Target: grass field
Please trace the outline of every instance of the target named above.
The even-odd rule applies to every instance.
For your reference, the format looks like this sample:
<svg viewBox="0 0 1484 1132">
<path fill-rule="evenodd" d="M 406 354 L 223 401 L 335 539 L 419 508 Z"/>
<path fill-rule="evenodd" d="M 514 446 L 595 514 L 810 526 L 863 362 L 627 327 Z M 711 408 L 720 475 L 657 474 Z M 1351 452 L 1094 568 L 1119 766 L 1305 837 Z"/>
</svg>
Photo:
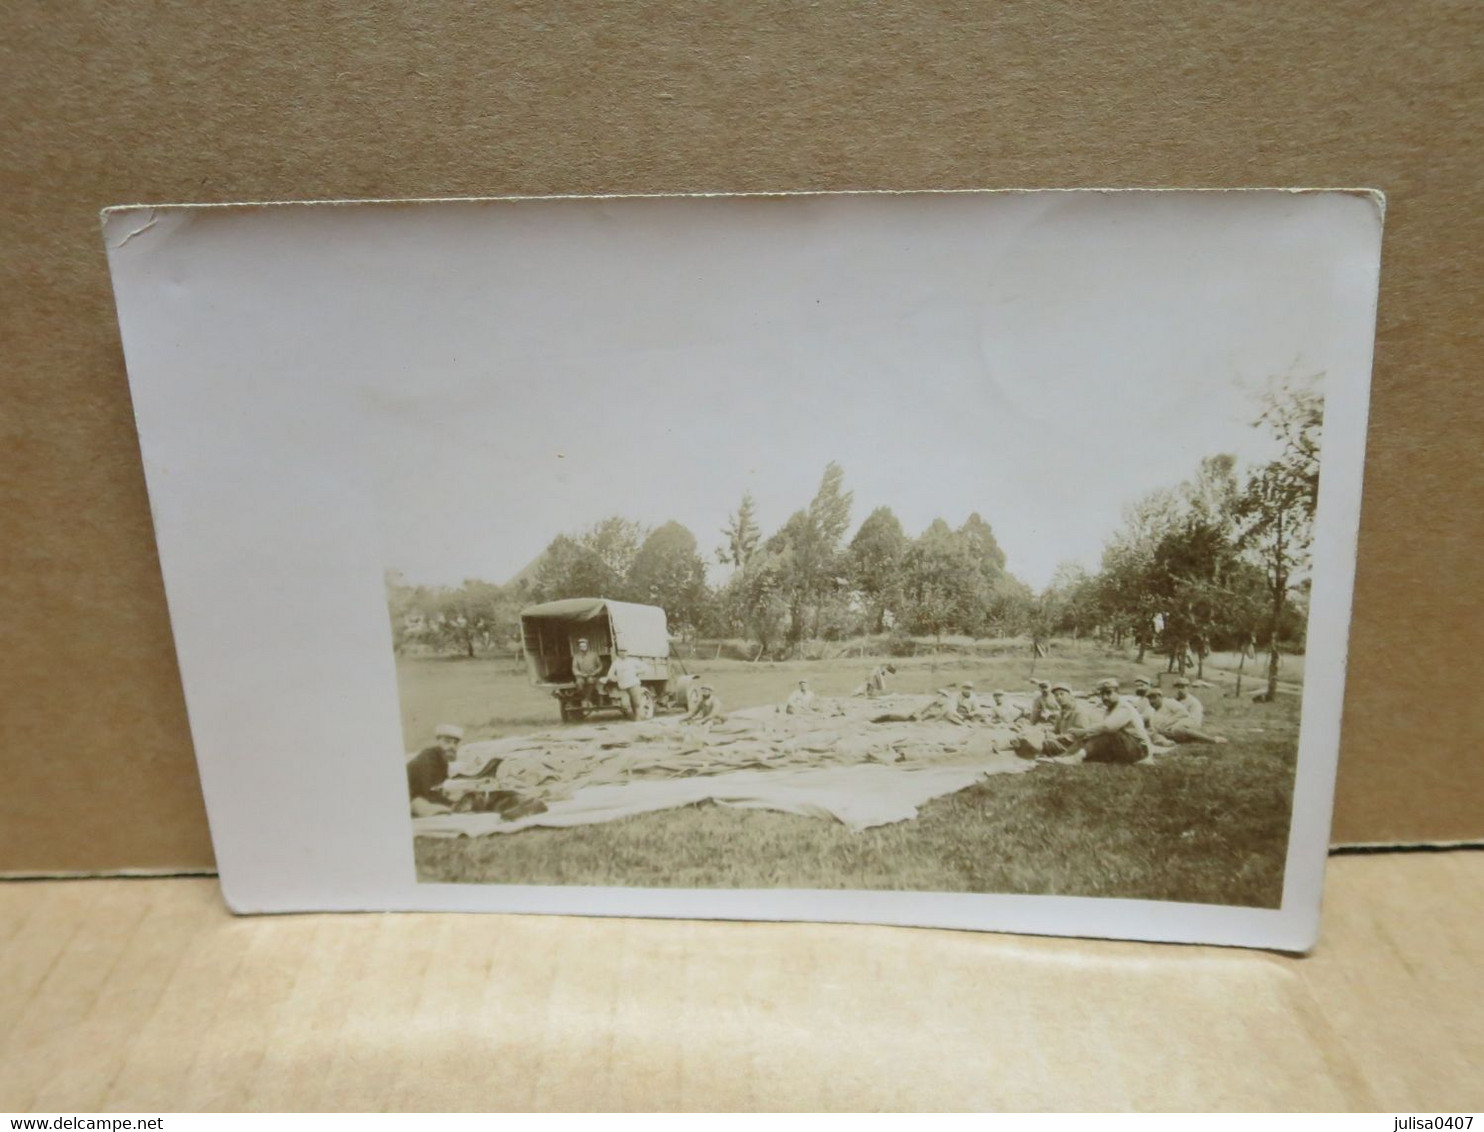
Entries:
<svg viewBox="0 0 1484 1132">
<path fill-rule="evenodd" d="M 1187 746 L 1149 766 L 1043 765 L 1026 774 L 1001 776 L 924 806 L 917 820 L 855 833 L 835 823 L 778 813 L 703 805 L 571 829 L 531 829 L 512 835 L 474 839 L 415 839 L 419 877 L 425 881 L 690 887 L 868 889 L 1113 896 L 1271 907 L 1280 902 L 1296 751 L 1299 700 L 1286 694 L 1270 705 L 1232 699 L 1219 688 L 1200 689 L 1210 727 L 1232 739 L 1223 747 Z M 398 664 L 407 750 L 426 744 L 433 725 L 445 719 L 465 724 L 470 741 L 556 726 L 556 701 L 533 687 L 510 660 L 403 659 Z M 822 695 L 846 695 L 877 662 L 858 659 L 760 664 L 723 660 L 690 665 L 714 684 L 730 709 L 775 702 L 804 674 Z M 903 659 L 892 691 L 924 692 L 965 678 L 981 688 L 1026 689 L 1028 658 Z M 1161 668 L 1066 645 L 1062 653 L 1038 661 L 1037 673 L 1084 687 L 1102 675 L 1154 677 Z M 1227 688 L 1232 680 L 1207 668 Z"/>
</svg>

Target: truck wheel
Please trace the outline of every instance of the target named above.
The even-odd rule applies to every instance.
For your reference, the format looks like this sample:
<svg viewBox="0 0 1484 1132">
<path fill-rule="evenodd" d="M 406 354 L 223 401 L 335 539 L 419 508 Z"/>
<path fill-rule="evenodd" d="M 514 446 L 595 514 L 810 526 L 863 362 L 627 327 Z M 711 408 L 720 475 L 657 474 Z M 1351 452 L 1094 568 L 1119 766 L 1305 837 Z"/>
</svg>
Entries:
<svg viewBox="0 0 1484 1132">
<path fill-rule="evenodd" d="M 643 692 L 637 715 L 638 720 L 648 720 L 654 718 L 656 701 L 653 691 L 646 687 Z"/>
</svg>

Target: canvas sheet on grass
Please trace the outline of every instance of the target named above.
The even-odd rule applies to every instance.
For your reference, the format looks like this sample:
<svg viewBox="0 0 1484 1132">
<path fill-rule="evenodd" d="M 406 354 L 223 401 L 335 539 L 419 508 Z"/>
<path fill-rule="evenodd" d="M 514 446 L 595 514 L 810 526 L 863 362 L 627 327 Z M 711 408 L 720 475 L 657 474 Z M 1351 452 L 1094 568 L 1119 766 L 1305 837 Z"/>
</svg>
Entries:
<svg viewBox="0 0 1484 1132">
<path fill-rule="evenodd" d="M 915 819 L 922 804 L 973 785 L 992 775 L 1025 772 L 1033 765 L 1006 755 L 991 761 L 968 765 L 907 768 L 874 764 L 723 772 L 719 774 L 634 781 L 624 784 L 579 786 L 569 797 L 552 802 L 543 812 L 508 820 L 495 813 L 454 813 L 413 819 L 417 836 L 480 836 L 515 833 L 533 827 L 557 828 L 594 824 L 706 802 L 836 821 L 854 831 Z"/>
<path fill-rule="evenodd" d="M 416 836 L 488 836 L 533 828 L 597 824 L 640 814 L 709 802 L 836 821 L 855 831 L 916 818 L 921 805 L 999 774 L 1023 773 L 1037 764 L 1016 751 L 1029 731 L 979 721 L 956 723 L 930 717 L 936 697 L 883 696 L 813 704 L 811 710 L 788 714 L 769 707 L 742 710 L 703 730 L 666 720 L 578 727 L 462 746 L 442 791 L 453 812 L 414 818 Z M 494 794 L 509 811 L 462 810 L 461 803 Z"/>
<path fill-rule="evenodd" d="M 426 909 L 841 920 L 1307 947 L 1316 929 L 1339 731 L 1380 250 L 1381 199 L 1365 191 L 871 193 L 131 207 L 108 210 L 104 229 L 179 660 L 225 894 L 235 910 Z"/>
</svg>

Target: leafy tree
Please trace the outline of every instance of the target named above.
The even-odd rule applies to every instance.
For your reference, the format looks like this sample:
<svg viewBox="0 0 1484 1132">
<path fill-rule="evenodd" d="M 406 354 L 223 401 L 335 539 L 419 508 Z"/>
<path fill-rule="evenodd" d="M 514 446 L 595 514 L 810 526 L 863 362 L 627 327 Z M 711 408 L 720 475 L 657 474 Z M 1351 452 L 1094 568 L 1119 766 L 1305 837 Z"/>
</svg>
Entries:
<svg viewBox="0 0 1484 1132">
<path fill-rule="evenodd" d="M 978 512 L 974 512 L 968 518 L 958 532 L 970 554 L 987 578 L 992 580 L 1004 572 L 1007 560 L 1006 555 L 999 545 L 991 527 Z"/>
<path fill-rule="evenodd" d="M 722 532 L 727 540 L 725 545 L 717 549 L 716 555 L 720 564 L 744 567 L 761 542 L 761 532 L 755 518 L 755 502 L 750 492 L 745 492 L 736 512 L 728 517 L 728 524 Z"/>
<path fill-rule="evenodd" d="M 1076 638 L 1091 632 L 1098 625 L 1098 612 L 1096 604 L 1095 579 L 1078 563 L 1068 562 L 1059 565 L 1047 587 L 1036 601 L 1035 615 L 1044 635 L 1066 634 Z"/>
<path fill-rule="evenodd" d="M 591 559 L 577 538 L 561 533 L 553 539 L 541 556 L 532 584 L 532 600 L 545 601 L 578 596 L 592 596 L 601 592 L 602 578 L 598 563 Z"/>
<path fill-rule="evenodd" d="M 980 617 L 983 590 L 980 566 L 969 546 L 941 519 L 936 519 L 912 545 L 907 555 L 904 579 L 904 602 L 910 626 L 914 631 L 932 634 L 938 647 L 944 634 L 974 622 Z"/>
<path fill-rule="evenodd" d="M 466 580 L 460 587 L 434 588 L 408 585 L 394 571 L 387 576 L 388 606 L 392 621 L 394 648 L 398 653 L 415 644 L 442 653 L 458 653 L 472 658 L 480 651 L 488 651 L 514 635 L 520 602 L 518 594 L 504 587 L 475 579 Z"/>
<path fill-rule="evenodd" d="M 617 517 L 603 520 L 586 532 L 576 536 L 558 535 L 542 555 L 535 577 L 532 596 L 538 602 L 574 597 L 606 597 L 623 600 L 634 598 L 629 584 L 643 531 L 639 524 Z"/>
<path fill-rule="evenodd" d="M 975 624 L 965 628 L 991 635 L 1009 636 L 1035 632 L 1038 601 L 1031 587 L 1008 572 L 1003 572 L 989 584 L 987 600 L 981 616 Z M 1050 636 L 1048 631 L 1040 636 Z"/>
<path fill-rule="evenodd" d="M 1130 638 L 1138 649 L 1138 661 L 1142 662 L 1145 652 L 1155 644 L 1156 618 L 1161 614 L 1160 603 L 1150 584 L 1155 552 L 1161 540 L 1178 522 L 1181 508 L 1180 501 L 1174 492 L 1161 490 L 1151 493 L 1124 510 L 1124 526 L 1106 543 L 1097 584 L 1097 598 L 1116 645 Z"/>
<path fill-rule="evenodd" d="M 432 636 L 432 644 L 441 651 L 460 652 L 472 659 L 478 649 L 489 649 L 512 628 L 516 614 L 514 606 L 500 586 L 471 578 L 456 589 L 445 589 L 438 594 Z"/>
<path fill-rule="evenodd" d="M 977 567 L 980 578 L 978 598 L 960 626 L 961 630 L 976 636 L 990 634 L 1012 622 L 1024 620 L 1028 605 L 1033 599 L 1031 592 L 1017 582 L 1007 583 L 1005 569 L 1006 558 L 989 525 L 978 512 L 974 512 L 954 534 L 965 552 Z"/>
<path fill-rule="evenodd" d="M 817 627 L 818 606 L 825 598 L 839 591 L 848 569 L 840 552 L 840 542 L 848 525 L 853 493 L 843 491 L 843 471 L 833 462 L 827 466 L 817 493 L 807 509 L 795 512 L 780 530 L 764 545 L 778 560 L 784 593 L 789 612 L 788 640 L 796 644 Z M 815 614 L 816 625 L 810 623 L 810 612 Z"/>
<path fill-rule="evenodd" d="M 810 525 L 824 545 L 832 550 L 837 547 L 849 525 L 854 493 L 843 490 L 843 469 L 833 461 L 826 466 L 820 487 L 810 505 L 808 513 Z"/>
<path fill-rule="evenodd" d="M 1255 427 L 1266 427 L 1278 443 L 1279 455 L 1252 471 L 1235 504 L 1240 544 L 1264 570 L 1268 603 L 1268 696 L 1275 697 L 1281 660 L 1280 640 L 1291 596 L 1304 581 L 1309 567 L 1319 483 L 1319 452 L 1322 436 L 1323 398 L 1315 386 L 1288 385 L 1270 389 Z"/>
<path fill-rule="evenodd" d="M 761 655 L 770 653 L 783 636 L 789 612 L 785 583 L 785 569 L 781 555 L 764 547 L 749 557 L 746 564 L 731 577 L 721 595 L 721 604 L 729 621 L 759 643 Z"/>
<path fill-rule="evenodd" d="M 670 521 L 650 532 L 638 550 L 633 562 L 627 589 L 637 601 L 660 606 L 665 609 L 672 624 L 697 628 L 703 615 L 706 597 L 705 566 L 698 552 L 695 536 L 679 522 Z"/>
<path fill-rule="evenodd" d="M 852 585 L 861 595 L 869 609 L 871 632 L 884 633 L 887 614 L 899 604 L 902 585 L 902 571 L 911 543 L 891 509 L 883 506 L 878 508 L 867 517 L 851 541 L 849 548 L 849 573 Z"/>
<path fill-rule="evenodd" d="M 583 538 L 584 547 L 600 562 L 607 588 L 599 593 L 603 595 L 622 599 L 634 596 L 628 585 L 645 531 L 641 524 L 618 517 L 612 517 L 599 521 Z"/>
<path fill-rule="evenodd" d="M 1182 485 L 1179 492 L 1187 512 L 1202 521 L 1225 526 L 1230 524 L 1240 490 L 1236 470 L 1236 457 L 1231 454 L 1220 454 L 1202 460 L 1194 479 Z"/>
<path fill-rule="evenodd" d="M 1236 549 L 1231 539 L 1228 516 L 1210 517 L 1192 511 L 1179 526 L 1166 533 L 1155 550 L 1147 582 L 1149 591 L 1158 601 L 1163 622 L 1161 638 L 1172 667 L 1184 672 L 1187 654 L 1194 653 L 1202 667 L 1213 636 L 1229 626 L 1229 585 L 1236 562 Z"/>
</svg>

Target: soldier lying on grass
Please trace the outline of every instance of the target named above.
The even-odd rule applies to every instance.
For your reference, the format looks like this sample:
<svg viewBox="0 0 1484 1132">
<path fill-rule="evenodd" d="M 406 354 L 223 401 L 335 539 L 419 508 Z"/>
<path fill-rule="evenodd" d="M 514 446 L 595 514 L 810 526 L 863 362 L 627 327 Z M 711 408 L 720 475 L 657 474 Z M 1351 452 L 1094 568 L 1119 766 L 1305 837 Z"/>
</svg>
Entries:
<svg viewBox="0 0 1484 1132">
<path fill-rule="evenodd" d="M 1160 688 L 1154 687 L 1148 691 L 1148 713 L 1143 717 L 1151 738 L 1157 743 L 1203 743 L 1224 744 L 1228 742 L 1226 738 L 1210 734 L 1201 729 L 1199 723 L 1192 719 L 1186 706 L 1178 698 L 1166 698 Z"/>
</svg>

